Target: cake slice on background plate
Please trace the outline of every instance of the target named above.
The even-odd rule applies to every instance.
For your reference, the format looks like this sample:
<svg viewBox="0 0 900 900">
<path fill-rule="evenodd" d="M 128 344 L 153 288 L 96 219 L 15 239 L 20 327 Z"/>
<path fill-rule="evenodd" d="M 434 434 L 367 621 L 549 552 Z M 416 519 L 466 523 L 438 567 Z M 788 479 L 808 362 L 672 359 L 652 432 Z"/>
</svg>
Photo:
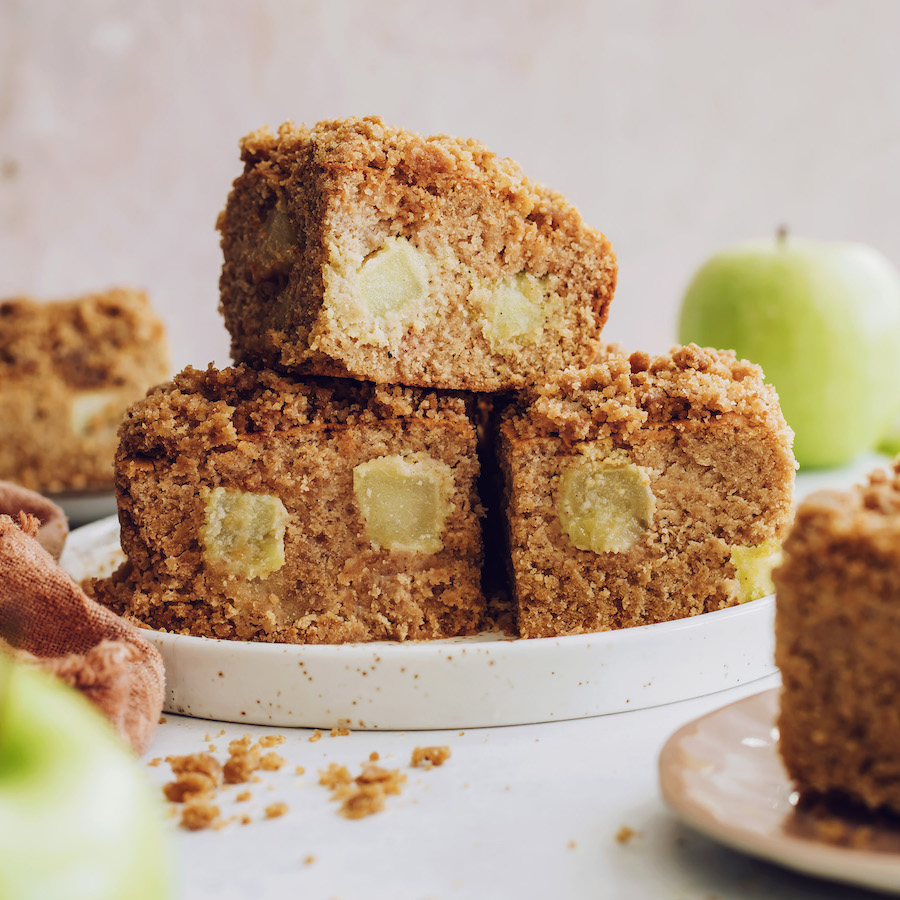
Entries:
<svg viewBox="0 0 900 900">
<path fill-rule="evenodd" d="M 112 489 L 117 428 L 129 404 L 143 396 L 149 388 L 171 376 L 168 345 L 163 324 L 154 313 L 146 295 L 140 291 L 118 288 L 63 301 L 41 302 L 22 297 L 0 302 L 0 477 L 43 493 Z"/>
</svg>

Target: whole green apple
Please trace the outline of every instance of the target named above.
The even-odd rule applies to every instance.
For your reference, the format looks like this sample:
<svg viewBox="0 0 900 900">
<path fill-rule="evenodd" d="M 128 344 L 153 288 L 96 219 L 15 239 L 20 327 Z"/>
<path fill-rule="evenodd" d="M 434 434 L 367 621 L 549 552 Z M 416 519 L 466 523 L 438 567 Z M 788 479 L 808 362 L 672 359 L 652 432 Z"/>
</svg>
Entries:
<svg viewBox="0 0 900 900">
<path fill-rule="evenodd" d="M 678 329 L 678 341 L 734 350 L 738 356 L 762 365 L 767 381 L 776 387 L 786 420 L 795 432 L 794 454 L 802 467 L 840 466 L 875 446 L 897 415 L 900 389 L 900 277 L 892 264 L 880 253 L 862 244 L 800 240 L 781 234 L 773 240 L 752 242 L 727 250 L 711 259 L 694 275 L 683 300 Z"/>
<path fill-rule="evenodd" d="M 171 866 L 160 807 L 136 759 L 103 716 L 84 698 L 57 679 L 33 667 L 14 662 L 0 650 L 0 899 L 5 900 L 160 900 L 171 896 Z"/>
</svg>

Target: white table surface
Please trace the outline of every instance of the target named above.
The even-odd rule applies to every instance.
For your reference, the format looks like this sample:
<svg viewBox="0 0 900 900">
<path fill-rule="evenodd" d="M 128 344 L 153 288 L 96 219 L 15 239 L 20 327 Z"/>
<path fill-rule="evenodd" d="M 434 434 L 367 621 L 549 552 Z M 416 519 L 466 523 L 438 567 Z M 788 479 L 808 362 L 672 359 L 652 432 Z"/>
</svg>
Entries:
<svg viewBox="0 0 900 900">
<path fill-rule="evenodd" d="M 218 830 L 187 832 L 170 820 L 181 897 L 190 900 L 303 897 L 329 900 L 449 900 L 453 898 L 634 898 L 638 900 L 792 900 L 873 897 L 877 894 L 803 876 L 730 850 L 689 830 L 665 807 L 658 788 L 657 759 L 664 742 L 680 726 L 716 708 L 779 684 L 777 674 L 716 694 L 646 710 L 556 723 L 459 731 L 357 732 L 310 741 L 313 730 L 245 726 L 167 715 L 144 762 L 169 755 L 204 751 L 212 742 L 217 758 L 225 760 L 229 740 L 244 735 L 283 734 L 286 743 L 274 748 L 288 762 L 280 771 L 260 773 L 260 781 L 249 786 L 251 801 L 235 802 L 241 786 L 222 790 L 218 801 L 224 818 L 248 813 L 253 821 L 243 826 L 236 821 Z M 355 776 L 374 751 L 382 766 L 401 769 L 408 777 L 400 795 L 388 796 L 383 811 L 357 821 L 341 817 L 317 774 L 331 763 L 344 764 Z M 447 744 L 452 754 L 444 765 L 427 770 L 409 767 L 414 747 Z M 145 767 L 150 779 L 160 786 L 172 777 L 168 764 Z M 834 474 L 802 478 L 801 493 L 835 481 Z M 266 819 L 265 806 L 284 801 L 290 810 L 280 818 Z M 839 480 L 852 480 L 871 463 L 866 459 Z M 635 833 L 626 843 L 616 839 L 624 825 Z"/>
<path fill-rule="evenodd" d="M 243 787 L 230 787 L 219 794 L 222 816 L 250 813 L 253 821 L 204 832 L 186 832 L 171 822 L 182 898 L 215 899 L 300 897 L 342 900 L 450 900 L 456 898 L 635 898 L 639 900 L 758 900 L 871 897 L 869 892 L 805 877 L 726 849 L 684 828 L 662 803 L 657 782 L 657 757 L 664 742 L 679 726 L 717 707 L 778 684 L 778 675 L 713 695 L 647 710 L 557 723 L 464 731 L 396 732 L 355 732 L 311 742 L 312 731 L 222 724 L 168 715 L 146 759 L 205 750 L 210 736 L 220 759 L 226 758 L 228 740 L 244 735 L 282 734 L 287 741 L 275 749 L 288 761 L 281 771 L 261 773 L 261 781 L 250 786 L 252 800 L 238 804 L 234 798 Z M 372 752 L 379 753 L 379 765 L 401 769 L 408 777 L 400 795 L 388 796 L 384 810 L 361 820 L 341 818 L 327 788 L 318 785 L 318 772 L 334 761 L 357 773 Z M 445 743 L 453 754 L 442 766 L 426 770 L 409 767 L 414 747 Z M 290 808 L 282 818 L 265 819 L 263 808 L 281 800 Z M 160 786 L 171 777 L 168 764 L 146 769 Z M 616 838 L 623 825 L 637 833 L 625 844 Z"/>
</svg>

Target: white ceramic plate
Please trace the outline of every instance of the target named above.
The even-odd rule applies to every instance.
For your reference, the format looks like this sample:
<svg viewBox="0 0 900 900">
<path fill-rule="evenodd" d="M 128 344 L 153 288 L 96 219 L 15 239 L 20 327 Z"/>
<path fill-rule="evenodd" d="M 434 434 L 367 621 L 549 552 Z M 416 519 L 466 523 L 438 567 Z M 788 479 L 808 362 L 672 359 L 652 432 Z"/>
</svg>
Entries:
<svg viewBox="0 0 900 900">
<path fill-rule="evenodd" d="M 735 608 L 672 622 L 609 632 L 549 639 L 514 640 L 498 633 L 438 641 L 361 643 L 338 645 L 287 645 L 217 640 L 147 631 L 146 636 L 160 649 L 167 667 L 167 711 L 202 718 L 267 725 L 329 728 L 339 725 L 361 729 L 448 729 L 519 724 L 586 717 L 664 704 L 720 691 L 773 673 L 773 598 L 769 597 Z M 122 559 L 116 518 L 108 518 L 72 532 L 61 562 L 77 578 L 109 574 Z"/>
<path fill-rule="evenodd" d="M 827 814 L 828 830 L 816 827 L 817 812 L 798 808 L 796 794 L 778 755 L 775 723 L 778 707 L 777 687 L 726 706 L 681 728 L 666 742 L 659 759 L 660 783 L 664 800 L 686 823 L 707 836 L 736 849 L 804 873 L 900 894 L 900 827 L 881 821 L 864 821 L 830 809 Z M 822 834 L 840 834 L 841 844 L 824 841 Z"/>
</svg>

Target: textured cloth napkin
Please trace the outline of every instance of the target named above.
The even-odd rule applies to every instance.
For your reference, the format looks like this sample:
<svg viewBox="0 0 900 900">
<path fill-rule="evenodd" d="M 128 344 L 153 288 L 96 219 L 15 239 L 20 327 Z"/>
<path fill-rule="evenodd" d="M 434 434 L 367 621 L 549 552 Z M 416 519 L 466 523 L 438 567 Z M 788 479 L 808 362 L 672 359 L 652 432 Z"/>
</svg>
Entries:
<svg viewBox="0 0 900 900">
<path fill-rule="evenodd" d="M 39 542 L 41 520 L 30 512 L 19 511 L 14 515 L 0 514 L 0 637 L 17 651 L 18 656 L 30 657 L 87 696 L 108 717 L 123 738 L 140 754 L 150 746 L 157 726 L 164 699 L 164 666 L 159 652 L 140 635 L 140 631 L 88 597 Z M 0 504 L 5 494 L 0 482 Z"/>
</svg>

